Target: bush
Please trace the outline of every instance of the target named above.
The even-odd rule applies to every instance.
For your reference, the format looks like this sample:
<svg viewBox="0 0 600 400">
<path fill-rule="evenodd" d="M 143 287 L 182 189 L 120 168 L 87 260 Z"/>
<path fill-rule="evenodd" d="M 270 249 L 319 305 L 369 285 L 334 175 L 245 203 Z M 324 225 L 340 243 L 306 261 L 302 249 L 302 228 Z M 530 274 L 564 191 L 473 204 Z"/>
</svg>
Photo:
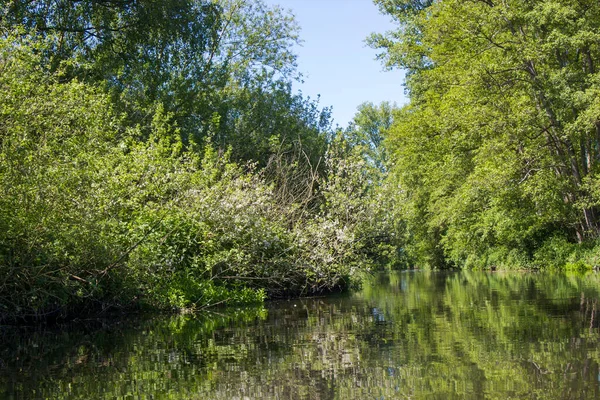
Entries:
<svg viewBox="0 0 600 400">
<path fill-rule="evenodd" d="M 202 308 L 208 305 L 259 302 L 267 296 L 307 295 L 346 288 L 363 258 L 357 234 L 365 230 L 364 222 L 370 209 L 352 194 L 336 198 L 342 175 L 332 175 L 324 195 L 327 202 L 317 215 L 299 212 L 297 203 L 278 203 L 273 187 L 250 165 L 240 166 L 230 162 L 228 153 L 222 154 L 206 143 L 201 157 L 198 144 L 190 143 L 186 151 L 170 115 L 158 103 L 154 108 L 149 138 L 136 128 L 124 128 L 122 117 L 113 111 L 110 100 L 100 89 L 74 81 L 62 83 L 59 74 L 45 73 L 32 43 L 0 42 L 0 188 L 0 319 L 23 317 L 41 318 L 45 316 L 143 304 L 158 309 Z M 355 216 L 350 220 L 342 218 L 350 212 Z"/>
</svg>

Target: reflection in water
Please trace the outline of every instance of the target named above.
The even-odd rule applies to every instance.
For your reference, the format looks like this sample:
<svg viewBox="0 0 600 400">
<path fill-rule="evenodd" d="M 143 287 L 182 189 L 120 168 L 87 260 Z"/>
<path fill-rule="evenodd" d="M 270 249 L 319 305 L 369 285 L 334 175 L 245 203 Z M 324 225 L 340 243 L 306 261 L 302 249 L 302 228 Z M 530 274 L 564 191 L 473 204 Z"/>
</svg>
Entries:
<svg viewBox="0 0 600 400">
<path fill-rule="evenodd" d="M 0 347 L 0 398 L 15 399 L 43 398 L 254 399 L 551 399 L 591 399 L 600 397 L 599 366 L 600 355 L 598 298 L 600 277 L 594 274 L 582 277 L 542 274 L 404 272 L 377 276 L 360 291 L 351 295 L 270 303 L 265 309 L 224 310 L 224 314 L 196 317 L 190 315 L 108 323 L 97 321 L 55 331 L 20 334 L 5 330 Z"/>
</svg>

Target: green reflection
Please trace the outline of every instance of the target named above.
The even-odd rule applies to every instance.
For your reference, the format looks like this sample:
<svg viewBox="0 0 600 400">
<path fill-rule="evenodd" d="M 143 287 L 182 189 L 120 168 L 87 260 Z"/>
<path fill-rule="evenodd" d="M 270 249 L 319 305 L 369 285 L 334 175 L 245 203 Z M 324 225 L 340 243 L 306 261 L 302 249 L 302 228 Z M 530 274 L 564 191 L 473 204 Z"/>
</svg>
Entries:
<svg viewBox="0 0 600 400">
<path fill-rule="evenodd" d="M 266 309 L 227 310 L 222 313 L 199 317 L 190 315 L 115 323 L 101 327 L 101 323 L 54 332 L 5 336 L 1 352 L 0 398 L 87 398 L 309 399 L 549 399 L 590 399 L 599 397 L 599 333 L 598 290 L 600 283 L 598 275 L 576 276 L 537 274 L 463 272 L 455 273 L 418 271 L 374 276 L 361 291 L 352 295 L 271 303 Z"/>
</svg>

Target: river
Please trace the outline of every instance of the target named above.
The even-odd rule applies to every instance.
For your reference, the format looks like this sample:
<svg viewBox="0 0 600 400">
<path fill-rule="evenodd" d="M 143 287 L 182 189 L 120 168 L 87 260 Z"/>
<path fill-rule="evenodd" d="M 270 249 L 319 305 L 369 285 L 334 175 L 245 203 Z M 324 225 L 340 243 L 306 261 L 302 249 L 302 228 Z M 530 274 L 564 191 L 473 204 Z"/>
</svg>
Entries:
<svg viewBox="0 0 600 400">
<path fill-rule="evenodd" d="M 361 290 L 338 296 L 270 302 L 262 307 L 215 310 L 205 314 L 79 321 L 59 327 L 31 330 L 0 329 L 0 399 L 427 399 L 600 399 L 600 304 L 600 275 L 574 276 L 544 273 L 458 272 L 409 271 L 377 275 L 366 281 Z"/>
</svg>

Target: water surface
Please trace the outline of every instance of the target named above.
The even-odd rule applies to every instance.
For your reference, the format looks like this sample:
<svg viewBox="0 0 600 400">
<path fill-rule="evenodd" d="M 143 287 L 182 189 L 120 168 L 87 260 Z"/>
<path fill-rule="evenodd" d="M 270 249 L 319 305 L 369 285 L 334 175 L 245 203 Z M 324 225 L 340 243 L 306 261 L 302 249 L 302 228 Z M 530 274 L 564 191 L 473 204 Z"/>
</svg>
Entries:
<svg viewBox="0 0 600 400">
<path fill-rule="evenodd" d="M 377 275 L 359 291 L 349 295 L 268 303 L 264 308 L 218 310 L 210 315 L 143 318 L 132 318 L 126 321 L 84 321 L 44 331 L 27 332 L 4 329 L 0 340 L 0 398 L 19 399 L 277 399 L 600 399 L 600 311 L 598 307 L 600 276 L 593 274 L 583 277 L 548 274 L 416 271 Z"/>
</svg>

